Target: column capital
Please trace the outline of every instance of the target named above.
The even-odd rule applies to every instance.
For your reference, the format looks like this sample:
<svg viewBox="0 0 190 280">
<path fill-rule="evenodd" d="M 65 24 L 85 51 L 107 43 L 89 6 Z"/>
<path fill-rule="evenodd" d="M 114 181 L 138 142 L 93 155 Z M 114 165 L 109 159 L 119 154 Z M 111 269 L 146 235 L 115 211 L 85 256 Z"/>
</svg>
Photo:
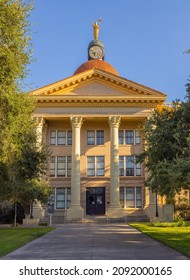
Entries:
<svg viewBox="0 0 190 280">
<path fill-rule="evenodd" d="M 117 116 L 111 116 L 113 117 L 109 117 L 109 122 L 108 120 L 110 127 L 116 128 L 119 128 L 121 120 L 121 117 Z"/>
<path fill-rule="evenodd" d="M 71 124 L 73 128 L 81 128 L 82 124 L 82 117 L 80 116 L 76 116 L 74 117 L 70 117 Z"/>
<path fill-rule="evenodd" d="M 41 116 L 37 117 L 34 118 L 34 119 L 36 123 L 37 126 L 39 127 L 43 127 L 44 124 L 45 126 L 45 121 L 43 117 Z"/>
</svg>

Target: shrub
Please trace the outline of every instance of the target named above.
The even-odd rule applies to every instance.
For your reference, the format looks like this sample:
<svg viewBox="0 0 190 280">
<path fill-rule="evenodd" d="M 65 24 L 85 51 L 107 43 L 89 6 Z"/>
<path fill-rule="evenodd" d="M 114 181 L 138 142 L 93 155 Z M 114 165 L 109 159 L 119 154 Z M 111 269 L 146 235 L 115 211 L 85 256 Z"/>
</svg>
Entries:
<svg viewBox="0 0 190 280">
<path fill-rule="evenodd" d="M 48 226 L 48 222 L 41 222 L 40 221 L 39 226 Z"/>
<path fill-rule="evenodd" d="M 187 222 L 185 222 L 185 221 L 182 217 L 178 217 L 175 221 L 170 223 L 168 222 L 151 222 L 149 225 L 153 227 L 184 227 L 188 226 Z"/>
</svg>

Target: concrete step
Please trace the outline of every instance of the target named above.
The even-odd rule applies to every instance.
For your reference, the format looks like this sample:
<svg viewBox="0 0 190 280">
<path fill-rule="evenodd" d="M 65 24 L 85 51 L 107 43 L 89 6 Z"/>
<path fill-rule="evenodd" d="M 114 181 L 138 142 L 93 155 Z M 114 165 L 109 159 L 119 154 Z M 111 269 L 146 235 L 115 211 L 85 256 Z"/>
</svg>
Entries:
<svg viewBox="0 0 190 280">
<path fill-rule="evenodd" d="M 91 223 L 95 222 L 99 222 L 99 223 L 103 222 L 103 223 L 107 222 L 107 216 L 106 215 L 96 216 L 86 215 L 83 220 L 85 222 L 91 222 Z"/>
<path fill-rule="evenodd" d="M 67 223 L 119 223 L 138 222 L 148 222 L 150 221 L 146 214 L 139 214 L 135 215 L 134 213 L 132 214 L 126 215 L 126 214 L 121 218 L 109 218 L 105 215 L 99 216 L 94 216 L 86 215 L 82 220 L 80 219 L 68 219 L 63 216 L 52 216 L 52 224 L 55 225 L 59 225 Z M 49 217 L 45 217 L 47 218 L 42 220 L 44 221 L 47 221 L 49 224 Z"/>
</svg>

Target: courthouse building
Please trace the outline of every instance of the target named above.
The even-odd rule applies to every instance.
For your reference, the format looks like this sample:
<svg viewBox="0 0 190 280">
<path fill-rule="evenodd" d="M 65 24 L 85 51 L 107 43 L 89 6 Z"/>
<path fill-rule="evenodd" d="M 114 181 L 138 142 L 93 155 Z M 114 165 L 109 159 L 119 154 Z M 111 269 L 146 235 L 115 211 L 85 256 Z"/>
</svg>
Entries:
<svg viewBox="0 0 190 280">
<path fill-rule="evenodd" d="M 51 154 L 49 159 L 48 170 L 50 177 L 50 183 L 53 189 L 54 211 L 54 219 L 61 222 L 63 217 L 72 220 L 103 216 L 113 219 L 135 217 L 138 221 L 146 217 L 152 218 L 155 214 L 157 204 L 156 197 L 144 184 L 146 175 L 143 164 L 137 163 L 134 156 L 143 151 L 144 147 L 139 128 L 153 109 L 162 104 L 166 100 L 166 95 L 158 91 L 120 76 L 116 69 L 103 59 L 105 52 L 103 43 L 98 38 L 99 27 L 98 23 L 93 23 L 94 39 L 88 44 L 88 60 L 78 67 L 74 73 L 69 77 L 38 89 L 32 92 L 37 101 L 35 116 L 38 121 L 37 131 L 39 139 L 46 142 L 50 146 Z M 160 217 L 164 215 L 161 198 L 158 198 L 158 209 Z"/>
</svg>

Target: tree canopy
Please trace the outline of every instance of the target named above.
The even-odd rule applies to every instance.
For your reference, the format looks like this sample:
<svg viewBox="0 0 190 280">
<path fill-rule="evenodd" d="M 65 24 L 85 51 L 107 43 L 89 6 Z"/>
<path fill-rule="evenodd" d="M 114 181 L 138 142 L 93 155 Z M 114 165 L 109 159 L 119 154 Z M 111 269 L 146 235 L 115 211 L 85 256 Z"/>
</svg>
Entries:
<svg viewBox="0 0 190 280">
<path fill-rule="evenodd" d="M 146 184 L 151 187 L 153 191 L 162 195 L 171 196 L 181 191 L 181 189 L 189 189 L 190 185 L 190 101 L 189 97 L 190 89 L 190 84 L 187 82 L 186 88 L 187 94 L 186 98 L 187 100 L 183 102 L 176 101 L 172 103 L 170 107 L 164 105 L 161 107 L 154 110 L 142 129 L 142 133 L 145 143 L 145 151 L 138 156 L 138 159 L 142 162 L 143 160 L 147 171 L 147 177 Z"/>
<path fill-rule="evenodd" d="M 48 153 L 47 149 L 42 142 L 40 147 L 36 143 L 35 122 L 33 115 L 35 108 L 35 102 L 32 96 L 21 91 L 21 86 L 22 82 L 28 73 L 27 67 L 31 61 L 31 55 L 32 51 L 31 42 L 29 17 L 33 5 L 31 1 L 17 0 L 0 0 L 0 10 L 1 12 L 0 21 L 0 109 L 0 191 L 1 199 L 8 199 L 15 202 L 23 200 L 23 193 L 25 193 L 25 201 L 28 196 L 27 193 L 32 193 L 32 185 L 33 187 L 33 194 L 37 195 L 37 199 L 47 196 L 47 182 L 43 180 L 39 175 L 45 173 Z M 33 200 L 35 195 L 29 197 Z M 37 192 L 37 188 L 42 191 Z M 41 189 L 40 185 L 45 187 Z"/>
<path fill-rule="evenodd" d="M 31 1 L 17 0 L 0 0 L 0 9 L 1 13 L 0 20 L 0 78 L 0 92 L 3 93 L 18 89 L 19 84 L 26 76 L 28 72 L 27 67 L 31 60 L 32 48 L 31 43 L 31 39 L 29 19 L 30 14 L 32 6 L 33 5 Z"/>
</svg>

